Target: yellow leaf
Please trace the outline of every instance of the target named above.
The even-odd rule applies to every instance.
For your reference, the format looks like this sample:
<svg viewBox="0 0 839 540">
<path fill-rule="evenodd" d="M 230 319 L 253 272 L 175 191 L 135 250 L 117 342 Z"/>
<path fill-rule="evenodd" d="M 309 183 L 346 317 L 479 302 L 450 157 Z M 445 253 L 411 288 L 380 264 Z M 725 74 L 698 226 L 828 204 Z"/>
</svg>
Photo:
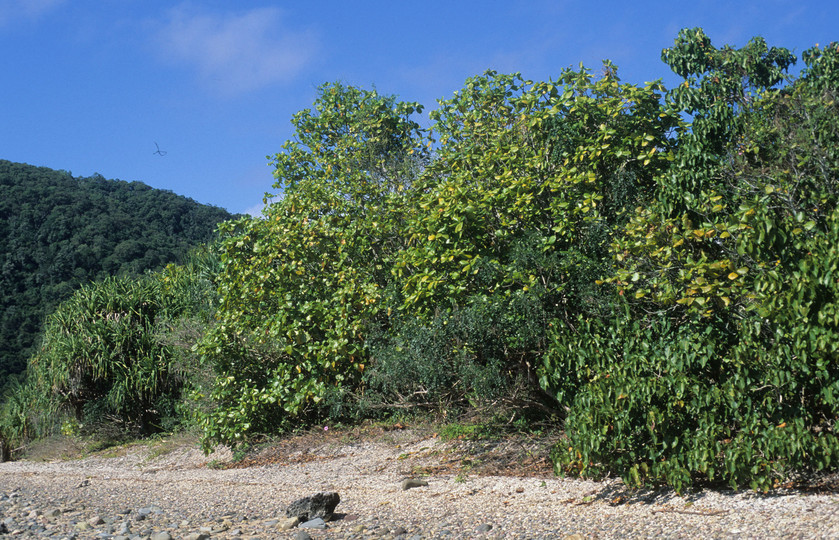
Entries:
<svg viewBox="0 0 839 540">
<path fill-rule="evenodd" d="M 739 276 L 739 274 L 735 272 L 731 272 L 727 276 L 729 280 L 734 280 L 738 278 Z"/>
</svg>

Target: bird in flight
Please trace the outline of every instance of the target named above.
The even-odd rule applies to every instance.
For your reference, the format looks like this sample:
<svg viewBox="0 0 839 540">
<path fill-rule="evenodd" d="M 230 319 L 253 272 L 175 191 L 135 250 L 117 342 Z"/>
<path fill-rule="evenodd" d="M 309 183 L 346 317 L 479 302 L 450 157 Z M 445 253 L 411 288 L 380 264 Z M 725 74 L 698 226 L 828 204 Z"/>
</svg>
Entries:
<svg viewBox="0 0 839 540">
<path fill-rule="evenodd" d="M 167 153 L 167 152 L 160 149 L 158 143 L 156 142 L 154 143 L 157 149 L 153 154 L 156 154 L 161 156 L 165 156 Z"/>
</svg>

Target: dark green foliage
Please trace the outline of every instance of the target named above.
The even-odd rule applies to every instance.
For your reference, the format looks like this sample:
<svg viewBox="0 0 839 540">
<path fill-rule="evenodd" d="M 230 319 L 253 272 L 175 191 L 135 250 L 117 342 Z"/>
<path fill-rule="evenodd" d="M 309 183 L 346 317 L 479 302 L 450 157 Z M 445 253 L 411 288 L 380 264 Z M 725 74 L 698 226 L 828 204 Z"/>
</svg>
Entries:
<svg viewBox="0 0 839 540">
<path fill-rule="evenodd" d="M 20 441 L 53 433 L 63 419 L 69 432 L 96 433 L 116 439 L 121 434 L 144 435 L 190 422 L 192 409 L 185 400 L 187 392 L 206 392 L 200 367 L 190 349 L 211 323 L 212 309 L 208 302 L 212 297 L 212 284 L 206 279 L 214 261 L 205 250 L 193 252 L 185 266 L 168 265 L 163 271 L 139 277 L 121 276 L 83 286 L 48 317 L 41 346 L 29 360 L 26 381 L 9 389 L 0 419 L 0 429 L 9 440 Z"/>
<path fill-rule="evenodd" d="M 369 340 L 372 367 L 365 375 L 367 397 L 384 403 L 403 404 L 412 403 L 431 408 L 464 407 L 468 404 L 475 406 L 501 401 L 520 405 L 529 395 L 517 395 L 524 386 L 519 378 L 528 370 L 528 364 L 537 352 L 544 349 L 546 319 L 543 306 L 536 296 L 520 293 L 510 297 L 499 296 L 494 298 L 476 297 L 466 305 L 448 314 L 439 314 L 427 320 L 403 316 L 394 321 L 388 334 Z"/>
<path fill-rule="evenodd" d="M 571 408 L 565 426 L 568 439 L 554 454 L 559 472 L 596 476 L 606 472 L 619 474 L 631 486 L 664 482 L 680 490 L 699 479 L 766 490 L 795 472 L 834 468 L 839 445 L 833 428 L 839 409 L 835 396 L 839 388 L 839 368 L 826 358 L 835 357 L 835 351 L 804 344 L 800 331 L 789 334 L 779 325 L 772 336 L 767 336 L 759 317 L 743 321 L 736 336 L 712 321 L 697 319 L 674 326 L 665 319 L 648 324 L 619 317 L 604 321 L 581 319 L 575 329 L 561 328 L 553 336 L 554 344 L 545 360 L 545 372 L 564 375 L 542 383 L 557 390 L 557 396 Z"/>
<path fill-rule="evenodd" d="M 167 191 L 153 189 L 142 183 L 107 180 L 98 175 L 88 178 L 75 178 L 66 172 L 0 160 L 0 381 L 10 374 L 23 372 L 27 357 L 32 354 L 45 317 L 82 285 L 112 275 L 140 275 L 148 270 L 162 268 L 166 263 L 183 261 L 189 249 L 212 238 L 217 223 L 232 217 L 223 209 L 206 206 Z"/>
<path fill-rule="evenodd" d="M 545 358 L 542 383 L 570 408 L 565 428 L 569 440 L 554 453 L 558 470 L 583 474 L 618 473 L 631 485 L 665 482 L 681 489 L 701 479 L 767 490 L 792 473 L 838 468 L 839 448 L 835 424 L 839 409 L 839 317 L 837 173 L 837 45 L 807 52 L 801 77 L 777 88 L 794 58 L 786 50 L 770 48 L 758 38 L 742 49 L 714 48 L 700 29 L 681 32 L 674 48 L 664 51 L 665 61 L 687 81 L 669 93 L 665 107 L 691 115 L 692 122 L 681 127 L 674 142 L 673 168 L 656 178 L 656 187 L 614 241 L 614 275 L 604 281 L 618 288 L 609 314 L 599 320 L 583 318 L 568 325 L 558 324 L 551 351 Z"/>
</svg>

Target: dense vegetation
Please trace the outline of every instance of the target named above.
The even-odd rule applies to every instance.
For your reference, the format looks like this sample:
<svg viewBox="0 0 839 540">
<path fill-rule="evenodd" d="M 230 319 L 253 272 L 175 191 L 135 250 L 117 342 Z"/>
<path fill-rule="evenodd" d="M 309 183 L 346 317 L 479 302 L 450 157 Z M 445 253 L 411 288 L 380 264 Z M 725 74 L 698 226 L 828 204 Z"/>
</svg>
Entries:
<svg viewBox="0 0 839 540">
<path fill-rule="evenodd" d="M 615 472 L 632 485 L 667 483 L 679 489 L 701 480 L 766 490 L 793 472 L 838 468 L 839 452 L 835 421 L 839 412 L 839 185 L 839 44 L 805 51 L 799 76 L 788 74 L 797 58 L 756 38 L 743 48 L 715 47 L 701 29 L 683 30 L 661 59 L 684 81 L 669 91 L 658 82 L 636 85 L 623 82 L 609 61 L 598 76 L 583 68 L 564 70 L 555 81 L 535 82 L 493 72 L 474 77 L 430 115 L 435 125 L 427 132 L 416 120 L 422 106 L 338 83 L 321 86 L 314 108 L 294 115 L 295 136 L 273 158 L 280 198 L 260 217 L 225 222 L 214 250 L 140 281 L 99 283 L 65 303 L 50 320 L 44 348 L 30 359 L 28 381 L 7 404 L 0 422 L 8 437 L 42 426 L 26 410 L 72 410 L 77 423 L 108 416 L 128 424 L 144 415 L 156 426 L 169 417 L 200 424 L 207 447 L 323 420 L 351 420 L 411 406 L 461 410 L 488 407 L 525 419 L 534 411 L 549 415 L 566 436 L 552 454 L 558 472 L 588 476 Z M 50 403 L 24 407 L 43 394 Z"/>
<path fill-rule="evenodd" d="M 46 316 L 83 284 L 113 276 L 138 276 L 149 270 L 159 269 L 171 262 L 182 262 L 190 248 L 213 239 L 217 222 L 231 219 L 231 215 L 222 209 L 203 205 L 167 191 L 153 189 L 143 183 L 107 180 L 98 175 L 90 178 L 75 178 L 68 172 L 0 160 L 0 381 L 23 371 L 28 357 L 33 353 Z"/>
</svg>

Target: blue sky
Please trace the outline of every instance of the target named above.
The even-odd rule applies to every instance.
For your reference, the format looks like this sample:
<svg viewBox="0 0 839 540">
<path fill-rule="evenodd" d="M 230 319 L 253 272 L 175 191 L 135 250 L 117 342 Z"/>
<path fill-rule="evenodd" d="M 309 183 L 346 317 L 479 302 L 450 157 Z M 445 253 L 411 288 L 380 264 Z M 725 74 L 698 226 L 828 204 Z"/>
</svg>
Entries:
<svg viewBox="0 0 839 540">
<path fill-rule="evenodd" d="M 823 0 L 696 1 L 436 1 L 180 2 L 148 0 L 0 0 L 0 158 L 70 171 L 76 176 L 101 176 L 141 182 L 239 213 L 257 209 L 274 182 L 266 156 L 278 152 L 283 142 L 292 137 L 291 115 L 312 104 L 319 84 L 335 81 L 371 88 L 434 108 L 438 99 L 450 97 L 468 78 L 491 68 L 501 72 L 518 72 L 535 81 L 555 78 L 563 68 L 583 63 L 596 71 L 605 57 L 617 64 L 623 81 L 638 83 L 661 78 L 669 85 L 676 81 L 660 59 L 661 48 L 670 46 L 680 28 L 702 26 L 716 45 L 742 46 L 753 36 L 762 35 L 770 44 L 790 48 L 798 55 L 812 45 L 839 41 L 839 2 Z"/>
</svg>

